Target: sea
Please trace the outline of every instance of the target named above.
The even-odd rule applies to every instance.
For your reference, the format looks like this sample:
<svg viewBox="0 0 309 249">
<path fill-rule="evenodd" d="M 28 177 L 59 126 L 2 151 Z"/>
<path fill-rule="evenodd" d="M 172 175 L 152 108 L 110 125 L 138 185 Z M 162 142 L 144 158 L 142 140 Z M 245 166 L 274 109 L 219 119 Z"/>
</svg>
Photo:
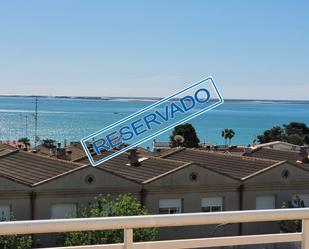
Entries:
<svg viewBox="0 0 309 249">
<path fill-rule="evenodd" d="M 52 138 L 63 145 L 75 141 L 79 141 L 84 137 L 136 112 L 145 107 L 155 102 L 155 99 L 139 98 L 115 98 L 57 97 L 39 97 L 37 104 L 37 134 L 39 139 Z M 252 144 L 254 139 L 266 129 L 279 125 L 279 126 L 294 121 L 306 123 L 309 127 L 309 101 L 283 101 L 255 100 L 227 100 L 221 106 L 189 121 L 195 128 L 201 143 L 209 143 L 215 145 L 224 144 L 224 140 L 221 136 L 221 131 L 226 128 L 232 128 L 235 132 L 235 136 L 232 140 L 232 145 L 245 145 Z M 22 137 L 28 137 L 34 144 L 35 132 L 35 97 L 3 96 L 0 99 L 0 140 L 16 140 Z M 171 133 L 171 130 L 155 138 L 158 141 L 168 141 Z M 146 141 L 142 146 L 152 148 L 152 141 Z"/>
</svg>

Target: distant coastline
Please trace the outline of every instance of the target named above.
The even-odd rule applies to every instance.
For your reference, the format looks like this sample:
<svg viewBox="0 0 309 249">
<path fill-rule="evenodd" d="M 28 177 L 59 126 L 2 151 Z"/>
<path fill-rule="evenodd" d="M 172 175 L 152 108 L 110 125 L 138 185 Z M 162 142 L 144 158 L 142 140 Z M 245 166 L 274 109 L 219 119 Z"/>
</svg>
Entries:
<svg viewBox="0 0 309 249">
<path fill-rule="evenodd" d="M 164 98 L 160 97 L 123 97 L 121 96 L 117 97 L 113 97 L 105 96 L 107 97 L 91 96 L 59 96 L 37 95 L 0 95 L 0 98 L 32 98 L 36 97 L 49 99 L 53 99 L 84 100 L 92 100 L 113 101 L 134 101 L 149 102 L 158 101 Z M 225 99 L 226 102 L 244 102 L 265 103 L 270 103 L 268 104 L 275 103 L 304 104 L 309 104 L 309 100 L 281 100 L 259 99 Z"/>
</svg>

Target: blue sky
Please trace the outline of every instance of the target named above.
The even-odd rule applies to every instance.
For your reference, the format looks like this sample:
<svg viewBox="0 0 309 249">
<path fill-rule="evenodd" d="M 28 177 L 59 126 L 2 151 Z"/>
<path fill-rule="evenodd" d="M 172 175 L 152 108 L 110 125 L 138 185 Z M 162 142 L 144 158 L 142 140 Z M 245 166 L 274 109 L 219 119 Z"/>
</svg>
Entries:
<svg viewBox="0 0 309 249">
<path fill-rule="evenodd" d="M 0 1 L 0 94 L 86 95 L 91 96 L 165 96 L 205 77 L 212 75 L 225 98 L 288 99 L 309 99 L 309 6 L 308 1 L 193 1 L 116 1 L 42 0 L 15 1 Z"/>
</svg>

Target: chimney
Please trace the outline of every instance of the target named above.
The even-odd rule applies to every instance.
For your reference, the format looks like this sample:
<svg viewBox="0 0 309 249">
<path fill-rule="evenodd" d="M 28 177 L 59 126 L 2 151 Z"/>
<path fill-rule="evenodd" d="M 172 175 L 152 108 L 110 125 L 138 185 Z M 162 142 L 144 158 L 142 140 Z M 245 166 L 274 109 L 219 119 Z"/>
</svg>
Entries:
<svg viewBox="0 0 309 249">
<path fill-rule="evenodd" d="M 66 152 L 65 148 L 57 148 L 57 158 L 59 159 L 66 160 Z"/>
<path fill-rule="evenodd" d="M 129 157 L 128 155 L 130 165 L 133 166 L 137 167 L 141 165 L 141 164 L 138 160 L 137 150 L 138 149 L 134 148 L 130 150 L 129 149 L 129 154 L 130 152 Z"/>
<path fill-rule="evenodd" d="M 300 163 L 309 163 L 309 161 L 308 152 L 304 149 L 302 148 L 300 152 L 298 154 L 298 158 L 297 162 Z"/>
<path fill-rule="evenodd" d="M 72 157 L 72 151 L 68 149 L 66 150 L 67 156 L 67 160 L 71 161 Z"/>
<path fill-rule="evenodd" d="M 56 148 L 55 146 L 51 148 L 50 147 L 49 152 L 50 156 L 52 157 L 57 155 Z"/>
<path fill-rule="evenodd" d="M 251 153 L 253 151 L 252 147 L 244 147 L 244 153 L 247 154 Z"/>
</svg>

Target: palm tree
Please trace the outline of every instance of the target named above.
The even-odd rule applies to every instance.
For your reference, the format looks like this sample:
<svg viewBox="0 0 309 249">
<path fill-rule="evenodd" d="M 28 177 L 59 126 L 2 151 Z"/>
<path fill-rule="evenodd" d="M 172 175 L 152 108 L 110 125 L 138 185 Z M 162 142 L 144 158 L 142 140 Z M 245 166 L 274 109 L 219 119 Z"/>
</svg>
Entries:
<svg viewBox="0 0 309 249">
<path fill-rule="evenodd" d="M 27 137 L 23 137 L 23 138 L 18 139 L 18 143 L 19 142 L 24 144 L 26 149 L 28 149 L 28 146 L 30 146 L 30 141 Z"/>
<path fill-rule="evenodd" d="M 42 140 L 42 145 L 47 148 L 54 148 L 56 147 L 55 144 L 56 141 L 52 139 L 47 138 Z"/>
<path fill-rule="evenodd" d="M 231 129 L 224 129 L 221 134 L 221 135 L 225 140 L 225 146 L 227 146 L 227 140 L 229 140 L 229 146 L 231 145 L 231 141 L 234 136 L 235 136 L 235 132 Z"/>
<path fill-rule="evenodd" d="M 231 141 L 234 136 L 235 136 L 235 132 L 231 129 L 229 129 L 228 135 L 229 143 L 229 147 L 231 145 Z"/>
<path fill-rule="evenodd" d="M 227 130 L 229 129 L 226 129 L 222 131 L 221 135 L 225 140 L 225 148 L 227 145 L 227 137 L 228 139 L 227 134 Z"/>
</svg>

